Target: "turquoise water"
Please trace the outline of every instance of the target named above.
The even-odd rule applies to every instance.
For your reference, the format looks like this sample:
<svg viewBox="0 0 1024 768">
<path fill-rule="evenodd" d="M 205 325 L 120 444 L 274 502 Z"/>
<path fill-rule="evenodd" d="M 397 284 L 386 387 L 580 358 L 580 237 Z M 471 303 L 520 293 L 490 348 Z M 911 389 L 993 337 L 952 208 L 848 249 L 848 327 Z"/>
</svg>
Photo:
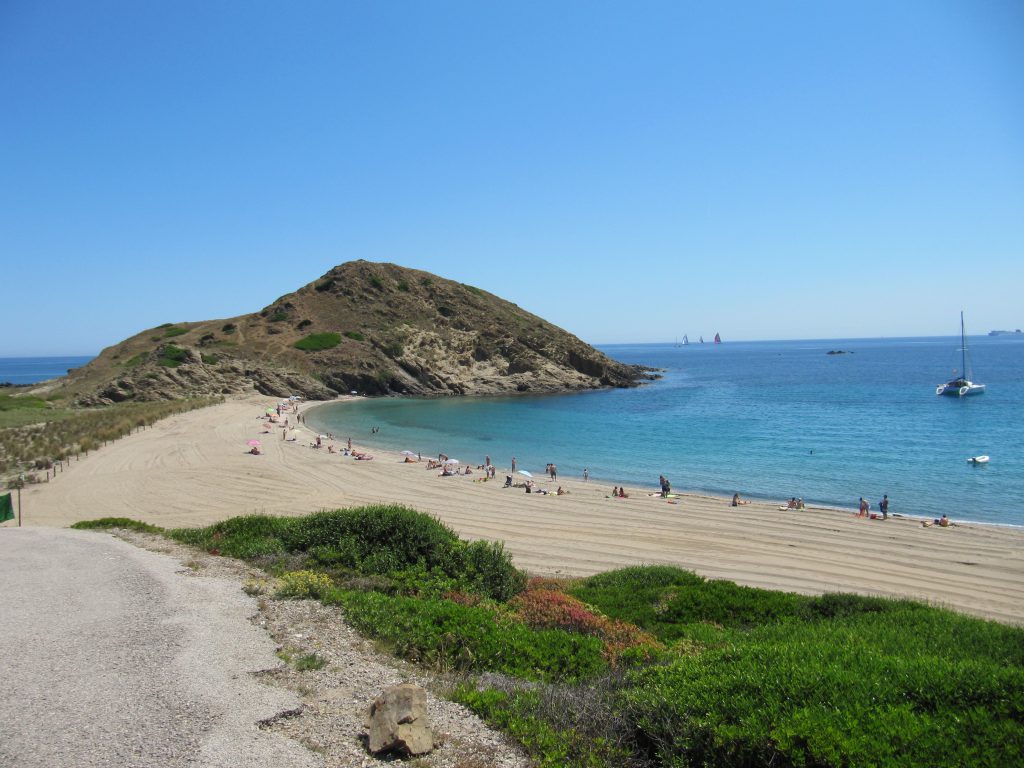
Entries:
<svg viewBox="0 0 1024 768">
<path fill-rule="evenodd" d="M 1024 526 L 1024 340 L 1004 337 L 969 339 L 976 379 L 988 385 L 987 394 L 962 400 L 936 397 L 935 389 L 959 363 L 959 338 L 758 342 L 694 345 L 612 345 L 601 349 L 618 360 L 665 368 L 664 379 L 638 389 L 591 392 L 571 395 L 427 399 L 383 398 L 325 406 L 314 413 L 309 423 L 362 444 L 435 456 L 440 452 L 479 465 L 487 454 L 498 467 L 507 467 L 515 455 L 520 468 L 541 474 L 548 461 L 558 464 L 560 475 L 580 476 L 584 467 L 600 482 L 656 488 L 659 474 L 667 475 L 675 490 L 775 499 L 799 496 L 811 503 L 852 509 L 862 495 L 876 508 L 883 493 L 889 494 L 893 513 L 933 517 L 945 512 L 955 519 Z M 978 453 L 992 456 L 988 466 L 971 466 L 965 459 Z M 826 355 L 837 348 L 851 354 Z"/>
<path fill-rule="evenodd" d="M 6 383 L 23 385 L 35 383 L 66 375 L 69 369 L 80 367 L 92 360 L 94 356 L 63 356 L 59 357 L 34 357 L 0 358 L 0 383 Z"/>
</svg>

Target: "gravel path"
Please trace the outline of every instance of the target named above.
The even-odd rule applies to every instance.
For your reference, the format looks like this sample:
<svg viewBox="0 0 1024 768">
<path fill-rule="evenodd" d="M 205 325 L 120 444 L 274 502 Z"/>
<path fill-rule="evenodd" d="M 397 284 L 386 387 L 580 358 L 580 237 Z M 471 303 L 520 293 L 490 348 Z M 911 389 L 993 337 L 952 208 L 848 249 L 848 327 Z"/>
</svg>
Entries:
<svg viewBox="0 0 1024 768">
<path fill-rule="evenodd" d="M 389 685 L 409 681 L 435 690 L 439 685 L 429 673 L 379 653 L 346 624 L 339 611 L 313 602 L 247 598 L 241 586 L 265 575 L 239 561 L 208 555 L 155 536 L 122 532 L 123 541 L 101 533 L 53 529 L 0 529 L 0 691 L 0 766 L 208 766 L 343 767 L 394 764 L 368 755 L 363 744 L 363 717 L 370 702 Z M 531 761 L 463 707 L 429 693 L 428 710 L 438 747 L 415 763 L 424 768 L 527 768 Z M 298 672 L 273 655 L 276 648 L 293 657 L 314 652 L 328 661 L 322 670 Z"/>
<path fill-rule="evenodd" d="M 63 766 L 322 766 L 321 758 L 281 735 L 257 727 L 257 721 L 298 705 L 294 693 L 261 685 L 249 672 L 278 665 L 272 640 L 248 621 L 254 605 L 231 581 L 182 577 L 179 562 L 105 535 L 68 530 L 12 529 L 0 531 L 0 725 L 0 765 L 24 768 Z"/>
</svg>

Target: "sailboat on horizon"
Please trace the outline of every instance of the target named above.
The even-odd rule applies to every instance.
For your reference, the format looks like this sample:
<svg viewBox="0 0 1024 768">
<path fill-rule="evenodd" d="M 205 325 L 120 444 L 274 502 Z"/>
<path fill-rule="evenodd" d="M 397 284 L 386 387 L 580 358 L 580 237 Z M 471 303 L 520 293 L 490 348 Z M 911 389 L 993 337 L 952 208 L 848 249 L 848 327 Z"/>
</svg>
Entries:
<svg viewBox="0 0 1024 768">
<path fill-rule="evenodd" d="M 721 339 L 719 333 L 716 332 L 714 339 L 714 343 L 717 344 L 722 344 Z"/>
<path fill-rule="evenodd" d="M 969 362 L 964 324 L 963 312 L 961 310 L 961 370 L 953 369 L 954 378 L 936 388 L 936 394 L 959 397 L 981 394 L 985 392 L 985 385 L 971 381 L 972 373 L 969 367 Z"/>
</svg>

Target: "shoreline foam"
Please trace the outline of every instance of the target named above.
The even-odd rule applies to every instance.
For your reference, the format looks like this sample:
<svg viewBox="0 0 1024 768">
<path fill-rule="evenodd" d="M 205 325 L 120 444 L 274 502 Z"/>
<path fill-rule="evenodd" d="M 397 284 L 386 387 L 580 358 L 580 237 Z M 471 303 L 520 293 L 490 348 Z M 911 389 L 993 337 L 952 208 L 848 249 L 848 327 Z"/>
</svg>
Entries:
<svg viewBox="0 0 1024 768">
<path fill-rule="evenodd" d="M 666 503 L 653 488 L 628 488 L 630 499 L 608 499 L 612 485 L 597 479 L 561 478 L 554 484 L 541 475 L 534 478 L 540 487 L 554 491 L 559 484 L 571 492 L 565 496 L 525 494 L 522 489 L 501 489 L 507 469 L 499 466 L 496 480 L 474 483 L 482 474 L 441 479 L 418 463 L 404 464 L 402 455 L 356 443 L 354 448 L 374 453 L 374 461 L 362 461 L 306 447 L 311 431 L 298 444 L 281 440 L 279 427 L 264 436 L 260 416 L 276 399 L 253 396 L 177 415 L 93 453 L 47 483 L 23 490 L 25 525 L 64 525 L 86 518 L 127 517 L 167 527 L 205 525 L 234 516 L 257 513 L 299 515 L 323 509 L 381 503 L 401 503 L 435 516 L 467 539 L 503 540 L 518 566 L 537 575 L 582 576 L 635 564 L 668 564 L 746 585 L 811 594 L 834 591 L 917 599 L 1005 622 L 1024 624 L 1024 530 L 973 523 L 947 529 L 923 528 L 918 520 L 891 515 L 889 521 L 865 521 L 846 511 L 812 510 L 779 512 L 779 501 L 752 500 L 750 505 L 732 508 L 728 498 L 682 494 Z M 263 439 L 263 456 L 248 455 L 246 440 Z M 301 409 L 307 417 L 318 404 L 310 402 Z"/>
</svg>

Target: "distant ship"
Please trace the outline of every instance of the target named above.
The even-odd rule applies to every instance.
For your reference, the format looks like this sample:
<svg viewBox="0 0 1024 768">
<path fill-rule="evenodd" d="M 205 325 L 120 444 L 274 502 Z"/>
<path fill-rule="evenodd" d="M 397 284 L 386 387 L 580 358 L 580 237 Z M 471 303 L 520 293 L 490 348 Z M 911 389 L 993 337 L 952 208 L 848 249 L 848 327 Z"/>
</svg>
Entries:
<svg viewBox="0 0 1024 768">
<path fill-rule="evenodd" d="M 718 344 L 722 343 L 721 340 L 719 333 L 716 332 L 714 339 L 714 344 Z"/>
<path fill-rule="evenodd" d="M 989 336 L 1009 335 L 1016 334 L 1022 334 L 1022 329 L 1017 329 L 1013 331 L 1003 330 L 993 330 L 988 333 Z"/>
</svg>

